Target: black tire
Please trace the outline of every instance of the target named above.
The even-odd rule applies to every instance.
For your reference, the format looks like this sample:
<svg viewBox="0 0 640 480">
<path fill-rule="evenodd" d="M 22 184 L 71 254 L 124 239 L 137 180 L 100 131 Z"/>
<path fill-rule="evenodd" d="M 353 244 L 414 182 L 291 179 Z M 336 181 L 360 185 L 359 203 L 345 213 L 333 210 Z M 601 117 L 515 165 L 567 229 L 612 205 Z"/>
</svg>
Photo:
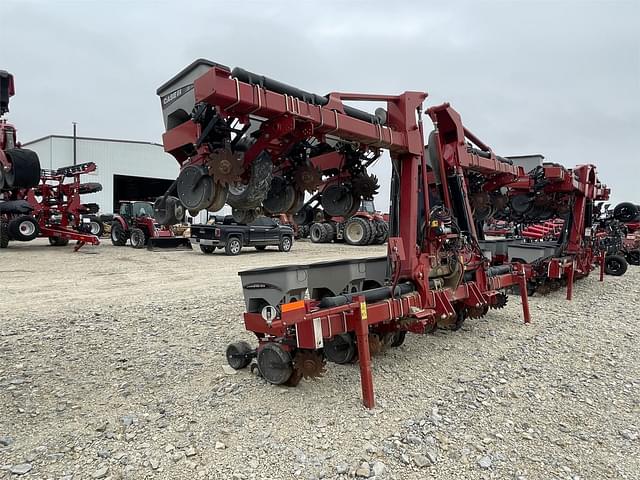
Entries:
<svg viewBox="0 0 640 480">
<path fill-rule="evenodd" d="M 347 364 L 353 362 L 357 354 L 357 347 L 352 335 L 348 333 L 341 333 L 343 334 L 338 334 L 324 342 L 324 353 L 327 360 L 337 364 Z"/>
<path fill-rule="evenodd" d="M 225 247 L 225 252 L 227 255 L 234 256 L 240 253 L 242 248 L 242 244 L 241 240 L 237 237 L 232 237 L 227 240 Z"/>
<path fill-rule="evenodd" d="M 258 216 L 255 208 L 246 209 L 236 208 L 232 208 L 232 216 L 233 220 L 239 224 L 247 225 L 255 221 Z"/>
<path fill-rule="evenodd" d="M 114 215 L 112 214 L 101 214 L 99 217 L 100 220 L 104 223 L 109 223 L 109 224 L 113 221 L 114 217 Z"/>
<path fill-rule="evenodd" d="M 199 246 L 202 253 L 207 254 L 213 254 L 216 248 L 215 246 L 209 245 L 202 245 L 202 244 Z"/>
<path fill-rule="evenodd" d="M 147 237 L 143 230 L 139 228 L 132 228 L 130 232 L 130 240 L 131 246 L 135 249 L 141 249 L 145 247 L 147 242 Z"/>
<path fill-rule="evenodd" d="M 265 150 L 253 161 L 250 179 L 248 185 L 238 186 L 229 186 L 227 199 L 227 203 L 234 208 L 241 209 L 250 209 L 260 206 L 267 195 L 271 186 L 273 166 L 271 157 Z"/>
<path fill-rule="evenodd" d="M 111 225 L 111 233 L 110 235 L 113 246 L 122 246 L 126 245 L 127 239 L 127 232 L 124 230 L 119 221 L 113 221 Z"/>
<path fill-rule="evenodd" d="M 101 237 L 104 233 L 104 225 L 102 221 L 96 216 L 92 215 L 93 216 L 89 216 L 90 220 L 89 227 L 89 232 L 97 237 Z"/>
<path fill-rule="evenodd" d="M 249 355 L 252 351 L 251 345 L 244 341 L 240 341 L 229 344 L 226 350 L 226 356 L 229 366 L 236 370 L 242 369 L 248 366 L 251 362 L 252 357 Z"/>
<path fill-rule="evenodd" d="M 266 247 L 265 245 L 259 245 L 255 246 L 255 249 L 259 251 L 263 251 L 267 248 Z"/>
<path fill-rule="evenodd" d="M 326 222 L 321 224 L 325 230 L 327 235 L 325 241 L 326 243 L 330 243 L 335 239 L 336 235 L 336 228 L 334 224 L 329 222 Z"/>
<path fill-rule="evenodd" d="M 357 246 L 367 245 L 372 237 L 372 225 L 366 218 L 358 217 L 352 217 L 346 221 L 344 226 L 343 237 L 348 245 L 359 245 Z"/>
<path fill-rule="evenodd" d="M 640 265 L 640 250 L 634 250 L 627 252 L 626 257 L 628 263 L 632 265 L 636 266 Z"/>
<path fill-rule="evenodd" d="M 11 239 L 19 241 L 30 241 L 34 239 L 38 236 L 40 231 L 38 223 L 32 216 L 22 215 L 9 221 L 8 228 L 9 235 Z"/>
<path fill-rule="evenodd" d="M 608 255 L 605 259 L 605 273 L 609 275 L 616 276 L 621 276 L 627 271 L 628 265 L 627 261 L 623 256 L 619 255 Z"/>
<path fill-rule="evenodd" d="M 8 223 L 3 221 L 0 221 L 0 248 L 7 248 L 9 243 L 9 238 Z"/>
<path fill-rule="evenodd" d="M 622 222 L 631 222 L 640 214 L 640 210 L 637 205 L 629 202 L 624 202 L 619 204 L 615 207 L 613 212 L 614 218 Z"/>
<path fill-rule="evenodd" d="M 99 205 L 95 203 L 88 203 L 86 204 L 81 204 L 79 208 L 79 213 L 90 214 L 97 214 L 99 210 Z"/>
<path fill-rule="evenodd" d="M 273 343 L 266 343 L 257 355 L 257 362 L 258 368 L 263 378 L 268 382 L 277 385 L 283 384 L 289 380 L 293 372 L 293 367 L 290 353 L 282 348 L 279 344 Z"/>
<path fill-rule="evenodd" d="M 278 247 L 280 252 L 288 252 L 291 250 L 293 243 L 293 239 L 290 235 L 285 235 L 281 237 L 280 242 Z"/>
<path fill-rule="evenodd" d="M 177 197 L 171 196 L 167 196 L 166 201 L 162 195 L 156 199 L 153 206 L 154 212 L 154 217 L 157 222 L 162 225 L 173 225 L 182 222 L 185 216 L 185 210 L 184 206 Z"/>
<path fill-rule="evenodd" d="M 12 165 L 12 169 L 4 174 L 5 184 L 5 188 L 32 188 L 37 186 L 40 181 L 40 164 L 38 156 L 33 150 L 19 148 L 9 149 L 3 151 Z"/>
<path fill-rule="evenodd" d="M 69 245 L 68 244 L 70 239 L 58 237 L 49 237 L 49 242 L 51 246 L 61 247 Z"/>
<path fill-rule="evenodd" d="M 375 230 L 374 235 L 372 239 L 372 243 L 378 245 L 384 244 L 388 238 L 389 229 L 388 224 L 384 221 L 378 220 L 374 220 L 374 226 Z"/>
<path fill-rule="evenodd" d="M 400 346 L 404 343 L 406 337 L 407 331 L 403 330 L 395 332 L 393 339 L 390 344 L 390 346 L 396 348 Z"/>
<path fill-rule="evenodd" d="M 313 243 L 325 243 L 327 238 L 328 233 L 324 228 L 322 223 L 315 223 L 311 225 L 309 234 L 310 238 Z"/>
<path fill-rule="evenodd" d="M 102 187 L 103 188 L 101 184 L 97 182 L 90 182 L 86 183 L 81 183 L 78 188 L 79 193 L 81 194 L 85 194 L 96 193 L 102 191 Z"/>
</svg>

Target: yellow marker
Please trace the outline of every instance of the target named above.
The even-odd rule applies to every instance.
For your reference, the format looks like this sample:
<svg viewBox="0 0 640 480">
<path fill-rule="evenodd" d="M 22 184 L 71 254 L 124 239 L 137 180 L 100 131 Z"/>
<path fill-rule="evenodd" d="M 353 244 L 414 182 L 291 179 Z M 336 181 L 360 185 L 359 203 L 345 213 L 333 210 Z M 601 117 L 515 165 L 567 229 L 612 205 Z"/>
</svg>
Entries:
<svg viewBox="0 0 640 480">
<path fill-rule="evenodd" d="M 364 320 L 367 320 L 368 318 L 367 310 L 367 306 L 366 302 L 361 302 L 360 305 L 361 314 L 361 318 Z"/>
<path fill-rule="evenodd" d="M 439 221 L 437 220 L 432 220 L 431 223 L 431 227 L 433 228 L 437 228 L 439 225 Z"/>
</svg>

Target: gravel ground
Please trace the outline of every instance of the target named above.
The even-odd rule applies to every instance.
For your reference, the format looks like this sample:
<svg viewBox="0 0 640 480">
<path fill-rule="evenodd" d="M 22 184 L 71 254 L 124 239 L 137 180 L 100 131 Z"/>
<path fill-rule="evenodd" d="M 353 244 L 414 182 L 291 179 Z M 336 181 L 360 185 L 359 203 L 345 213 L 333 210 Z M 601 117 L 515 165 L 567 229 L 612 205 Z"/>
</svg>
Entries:
<svg viewBox="0 0 640 480">
<path fill-rule="evenodd" d="M 624 277 L 598 282 L 596 274 L 578 283 L 572 303 L 564 300 L 562 291 L 531 300 L 533 325 L 522 325 L 519 299 L 479 320 L 469 320 L 461 331 L 424 336 L 409 335 L 404 345 L 373 358 L 377 408 L 369 412 L 361 406 L 358 367 L 330 365 L 324 378 L 291 388 L 270 386 L 247 370 L 230 376 L 225 371 L 224 349 L 230 341 L 252 338 L 242 326 L 243 303 L 237 270 L 261 266 L 383 254 L 385 247 L 354 247 L 297 243 L 291 253 L 249 251 L 236 258 L 192 252 L 146 252 L 106 244 L 72 253 L 71 248 L 54 248 L 37 241 L 0 251 L 2 298 L 0 310 L 0 478 L 110 479 L 261 479 L 374 477 L 378 479 L 567 479 L 640 478 L 640 354 L 637 326 L 640 308 L 640 268 L 632 267 Z"/>
</svg>

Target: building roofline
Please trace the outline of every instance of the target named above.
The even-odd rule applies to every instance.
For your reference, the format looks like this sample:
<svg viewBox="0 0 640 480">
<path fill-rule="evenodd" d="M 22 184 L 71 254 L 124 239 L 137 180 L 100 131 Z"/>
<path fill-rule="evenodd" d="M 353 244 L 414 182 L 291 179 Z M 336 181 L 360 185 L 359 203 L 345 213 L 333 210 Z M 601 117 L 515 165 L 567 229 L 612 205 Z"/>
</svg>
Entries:
<svg viewBox="0 0 640 480">
<path fill-rule="evenodd" d="M 107 138 L 89 137 L 77 136 L 76 139 L 79 140 L 85 140 L 107 142 L 138 144 L 151 145 L 163 147 L 163 145 L 155 142 L 139 141 L 134 140 L 118 139 Z M 73 136 L 65 135 L 47 135 L 21 144 L 25 146 L 38 142 L 49 139 L 57 138 L 66 139 L 73 139 Z"/>
</svg>

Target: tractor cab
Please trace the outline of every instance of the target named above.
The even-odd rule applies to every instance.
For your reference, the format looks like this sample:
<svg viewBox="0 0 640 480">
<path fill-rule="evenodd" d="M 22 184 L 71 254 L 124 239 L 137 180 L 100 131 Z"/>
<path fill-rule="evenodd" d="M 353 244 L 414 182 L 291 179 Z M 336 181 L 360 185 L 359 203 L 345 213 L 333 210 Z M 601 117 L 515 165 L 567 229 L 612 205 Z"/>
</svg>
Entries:
<svg viewBox="0 0 640 480">
<path fill-rule="evenodd" d="M 373 200 L 362 200 L 361 204 L 360 211 L 366 212 L 371 214 L 375 214 L 376 212 L 374 202 Z"/>
<path fill-rule="evenodd" d="M 129 220 L 137 218 L 146 217 L 153 218 L 153 206 L 150 202 L 138 201 L 133 202 L 123 202 L 120 204 L 119 215 Z"/>
</svg>

